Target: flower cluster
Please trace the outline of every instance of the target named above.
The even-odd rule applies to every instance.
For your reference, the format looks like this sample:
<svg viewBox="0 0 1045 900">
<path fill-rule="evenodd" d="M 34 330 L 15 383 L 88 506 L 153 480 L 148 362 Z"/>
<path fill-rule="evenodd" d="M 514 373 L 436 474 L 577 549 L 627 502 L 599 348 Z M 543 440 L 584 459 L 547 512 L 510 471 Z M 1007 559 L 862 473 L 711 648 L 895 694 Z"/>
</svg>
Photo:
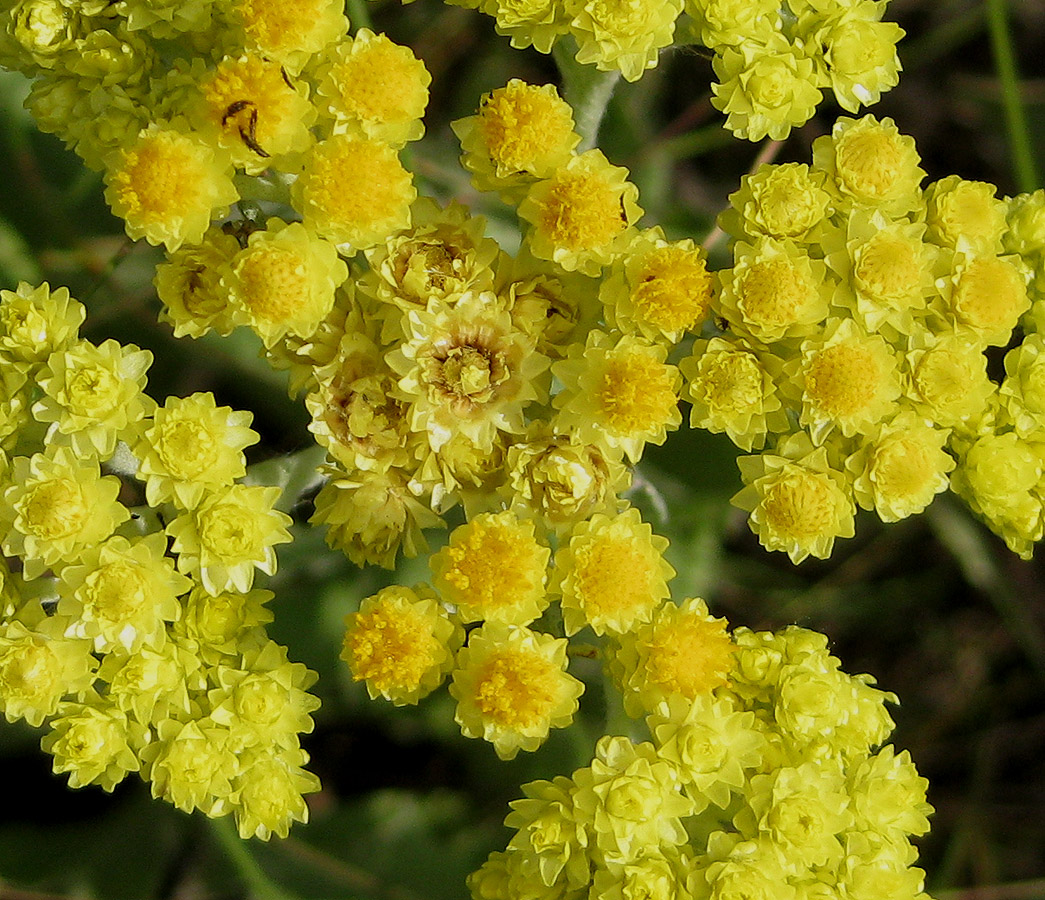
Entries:
<svg viewBox="0 0 1045 900">
<path fill-rule="evenodd" d="M 714 51 L 713 67 L 717 82 L 712 84 L 713 105 L 727 116 L 726 127 L 738 137 L 752 140 L 785 138 L 793 128 L 809 120 L 828 89 L 842 109 L 852 113 L 879 101 L 881 94 L 898 84 L 900 65 L 895 46 L 905 33 L 897 24 L 882 21 L 888 0 L 716 0 L 688 0 L 687 9 L 693 17 L 702 42 Z"/>
<path fill-rule="evenodd" d="M 527 784 L 504 823 L 514 831 L 505 852 L 494 852 L 469 881 L 475 900 L 515 900 L 522 897 L 647 897 L 656 899 L 853 897 L 862 900 L 925 900 L 922 871 L 913 865 L 917 855 L 908 838 L 928 831 L 927 781 L 919 777 L 907 753 L 882 745 L 894 725 L 883 704 L 896 698 L 873 687 L 873 678 L 842 673 L 823 635 L 792 626 L 778 633 L 735 629 L 732 639 L 720 630 L 718 647 L 709 654 L 725 664 L 725 677 L 641 697 L 649 740 L 638 742 L 626 736 L 605 736 L 598 742 L 592 764 L 568 776 Z M 687 645 L 675 643 L 654 652 L 668 662 Z M 689 601 L 671 615 L 678 617 L 703 601 Z M 624 663 L 629 679 L 641 670 Z"/>
<path fill-rule="evenodd" d="M 891 120 L 840 119 L 831 133 L 814 141 L 812 164 L 767 165 L 745 178 L 719 223 L 732 236 L 733 267 L 720 271 L 713 306 L 724 330 L 699 341 L 682 365 L 693 425 L 726 434 L 742 449 L 763 451 L 738 460 L 745 487 L 735 498 L 765 547 L 787 552 L 793 561 L 830 555 L 835 538 L 852 536 L 855 508 L 871 510 L 888 523 L 922 511 L 949 485 L 1019 554 L 1027 557 L 1042 536 L 1045 483 L 1040 448 L 1045 419 L 1035 390 L 1044 297 L 1032 274 L 1040 263 L 1045 204 L 1040 194 L 999 201 L 992 186 L 951 176 L 921 187 L 924 174 L 912 139 L 899 133 Z M 1004 356 L 1004 376 L 998 385 L 987 373 L 990 355 Z"/>
<path fill-rule="evenodd" d="M 217 406 L 210 393 L 170 399 L 161 407 L 143 391 L 152 353 L 109 339 L 98 346 L 78 336 L 85 309 L 64 290 L 20 284 L 16 291 L 0 291 L 0 366 L 4 426 L 0 444 L 0 706 L 7 719 L 47 728 L 41 744 L 73 787 L 96 783 L 108 791 L 133 771 L 152 784 L 152 793 L 187 811 L 199 809 L 211 817 L 234 813 L 242 836 L 285 835 L 292 821 L 308 817 L 302 794 L 319 788 L 317 779 L 302 768 L 307 760 L 298 736 L 310 731 L 318 700 L 307 693 L 316 676 L 265 635 L 271 592 L 253 588 L 254 572 L 275 572 L 275 545 L 288 541 L 290 518 L 274 508 L 280 489 L 245 483 L 244 448 L 257 440 L 249 414 Z"/>
</svg>

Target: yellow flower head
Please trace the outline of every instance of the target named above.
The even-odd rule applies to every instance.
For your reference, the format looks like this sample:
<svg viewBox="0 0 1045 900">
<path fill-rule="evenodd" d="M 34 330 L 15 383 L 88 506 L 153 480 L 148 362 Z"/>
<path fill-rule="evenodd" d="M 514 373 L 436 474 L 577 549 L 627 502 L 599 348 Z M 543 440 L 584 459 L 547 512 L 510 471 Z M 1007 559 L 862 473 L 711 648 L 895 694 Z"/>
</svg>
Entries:
<svg viewBox="0 0 1045 900">
<path fill-rule="evenodd" d="M 465 206 L 452 201 L 445 209 L 431 198 L 421 197 L 412 205 L 410 230 L 392 237 L 365 253 L 372 276 L 358 281 L 359 288 L 383 302 L 406 311 L 426 309 L 432 299 L 452 304 L 466 291 L 487 290 L 492 287 L 494 274 L 491 268 L 498 258 L 499 248 L 495 240 L 485 237 L 485 218 L 471 215 Z"/>
<path fill-rule="evenodd" d="M 813 448 L 805 433 L 799 433 L 781 442 L 774 453 L 740 458 L 738 464 L 746 487 L 731 499 L 733 504 L 750 512 L 749 525 L 766 549 L 786 551 L 796 565 L 810 555 L 821 559 L 829 557 L 836 538 L 854 536 L 854 507 L 847 478 L 829 466 L 826 447 Z"/>
<path fill-rule="evenodd" d="M 577 271 L 594 276 L 619 253 L 619 239 L 643 214 L 637 204 L 638 190 L 627 179 L 626 168 L 611 165 L 601 151 L 593 149 L 572 158 L 548 177 L 533 185 L 518 209 L 518 216 L 530 224 L 527 239 L 530 251 L 538 258 L 555 262 L 567 271 Z"/>
<path fill-rule="evenodd" d="M 152 352 L 129 345 L 123 346 L 114 340 L 108 340 L 99 346 L 83 341 L 52 355 L 36 378 L 45 395 L 32 406 L 33 416 L 40 422 L 53 423 L 51 431 L 59 443 L 67 443 L 79 457 L 107 459 L 113 454 L 118 440 L 132 441 L 140 430 L 142 418 L 154 409 L 156 403 L 143 393 L 147 370 L 152 361 Z"/>
<path fill-rule="evenodd" d="M 415 704 L 441 685 L 454 663 L 454 656 L 464 641 L 464 630 L 445 611 L 430 588 L 419 586 L 414 589 L 393 585 L 364 600 L 358 611 L 347 615 L 341 658 L 347 663 L 355 681 L 363 681 L 371 698 L 381 696 L 397 705 Z"/>
<path fill-rule="evenodd" d="M 787 414 L 778 395 L 774 376 L 779 376 L 780 362 L 768 354 L 763 358 L 741 341 L 731 341 L 717 337 L 694 342 L 692 355 L 680 362 L 680 369 L 686 380 L 685 396 L 692 404 L 690 423 L 692 427 L 705 429 L 713 433 L 725 432 L 734 443 L 743 450 L 759 449 L 765 444 L 767 435 L 785 433 L 789 428 Z"/>
<path fill-rule="evenodd" d="M 23 718 L 30 726 L 39 727 L 45 719 L 56 712 L 63 697 L 87 691 L 95 677 L 95 662 L 90 652 L 91 646 L 88 641 L 67 636 L 62 633 L 66 618 L 52 615 L 30 626 L 16 618 L 0 623 L 0 709 L 9 723 Z"/>
<path fill-rule="evenodd" d="M 964 326 L 986 346 L 1004 346 L 1009 343 L 1012 333 L 1020 318 L 1030 307 L 1026 278 L 1012 257 L 981 256 L 965 257 L 958 255 L 949 290 L 945 296 L 945 305 L 949 316 L 958 324 Z"/>
<path fill-rule="evenodd" d="M 410 206 L 416 197 L 411 174 L 405 170 L 394 149 L 382 142 L 339 134 L 314 145 L 306 160 L 303 172 L 293 186 L 292 195 L 295 207 L 302 215 L 306 225 L 310 225 L 318 234 L 338 244 L 347 243 L 355 249 L 365 249 L 375 246 L 394 233 L 410 225 Z"/>
<path fill-rule="evenodd" d="M 243 30 L 246 49 L 277 61 L 294 74 L 313 56 L 348 32 L 348 23 L 341 0 L 232 0 L 231 7 L 232 18 Z"/>
<path fill-rule="evenodd" d="M 163 533 L 154 533 L 132 542 L 120 536 L 114 536 L 85 553 L 78 564 L 64 567 L 61 572 L 59 611 L 70 616 L 76 622 L 71 628 L 78 636 L 93 639 L 95 651 L 107 652 L 117 649 L 132 653 L 145 644 L 160 650 L 166 640 L 165 623 L 179 619 L 181 609 L 177 598 L 191 587 L 190 580 L 175 572 L 173 560 L 165 555 L 167 541 Z"/>
<path fill-rule="evenodd" d="M 334 458 L 348 468 L 385 469 L 392 465 L 405 466 L 408 462 L 407 439 L 408 431 L 404 405 L 395 395 L 396 380 L 375 343 L 359 332 L 348 332 L 343 337 L 336 356 L 330 363 L 315 370 L 317 385 L 304 399 L 312 418 L 309 429 Z"/>
<path fill-rule="evenodd" d="M 244 448 L 257 442 L 259 435 L 249 428 L 253 413 L 216 406 L 213 395 L 208 392 L 194 394 L 186 398 L 168 397 L 163 406 L 155 411 L 152 423 L 132 449 L 139 462 L 138 478 L 146 482 L 146 497 L 152 507 L 169 500 L 187 509 L 199 504 L 206 492 L 230 485 L 245 473 Z"/>
<path fill-rule="evenodd" d="M 132 747 L 144 744 L 146 740 L 146 727 L 129 719 L 122 711 L 107 705 L 96 696 L 87 701 L 98 706 L 81 703 L 64 703 L 59 705 L 56 718 L 50 722 L 50 731 L 41 739 L 41 748 L 54 757 L 53 770 L 56 774 L 68 773 L 70 787 L 76 788 L 95 783 L 110 793 L 129 773 L 140 770 L 140 762 Z"/>
<path fill-rule="evenodd" d="M 725 126 L 739 138 L 755 141 L 768 137 L 774 140 L 781 140 L 787 137 L 793 127 L 803 124 L 811 117 L 822 98 L 815 75 L 813 59 L 803 51 L 801 44 L 793 45 L 779 33 L 767 34 L 765 41 L 746 41 L 736 46 L 724 46 L 716 54 L 712 64 L 719 83 L 712 83 L 712 106 L 727 115 Z"/>
<path fill-rule="evenodd" d="M 573 15 L 569 28 L 578 45 L 576 60 L 583 64 L 594 63 L 600 71 L 619 70 L 626 81 L 636 82 L 646 70 L 656 66 L 659 51 L 673 43 L 675 21 L 683 10 L 683 0 L 581 0 L 567 6 Z"/>
<path fill-rule="evenodd" d="M 838 12 L 822 20 L 822 24 L 807 39 L 813 46 L 822 47 L 829 84 L 839 105 L 848 112 L 855 113 L 862 106 L 870 106 L 880 99 L 882 93 L 897 85 L 901 68 L 895 45 L 906 33 L 896 23 L 880 21 L 885 9 L 884 5 L 863 0 L 843 7 L 840 3 Z"/>
<path fill-rule="evenodd" d="M 81 460 L 70 448 L 52 445 L 46 452 L 27 457 L 15 457 L 3 480 L 6 485 L 0 505 L 0 529 L 3 550 L 8 555 L 22 557 L 25 577 L 31 579 L 62 563 L 75 562 L 89 549 L 109 536 L 116 528 L 130 517 L 129 511 L 117 501 L 120 485 L 119 479 L 112 475 L 101 476 L 97 462 Z"/>
<path fill-rule="evenodd" d="M 0 290 L 0 353 L 14 361 L 35 364 L 43 362 L 51 353 L 72 345 L 78 339 L 78 331 L 85 318 L 86 312 L 82 304 L 70 297 L 67 287 L 59 287 L 52 291 L 46 282 L 35 288 L 21 281 L 15 291 Z"/>
<path fill-rule="evenodd" d="M 445 601 L 453 604 L 463 622 L 487 621 L 526 626 L 539 616 L 548 604 L 545 585 L 550 549 L 536 539 L 533 520 L 520 520 L 510 511 L 480 515 L 453 531 L 448 544 L 430 559 L 435 586 Z"/>
<path fill-rule="evenodd" d="M 785 366 L 785 372 L 790 374 L 794 389 L 801 391 L 801 425 L 807 428 L 815 443 L 820 443 L 836 427 L 847 437 L 872 431 L 874 425 L 894 411 L 901 390 L 896 354 L 880 335 L 868 335 L 852 318 L 829 320 L 821 336 L 803 341 L 800 358 Z"/>
<path fill-rule="evenodd" d="M 235 326 L 228 305 L 228 295 L 221 282 L 229 263 L 240 249 L 237 239 L 217 226 L 207 230 L 199 244 L 184 244 L 157 266 L 154 281 L 158 297 L 164 305 L 159 319 L 172 324 L 175 337 L 189 336 L 197 339 L 212 329 L 222 336 L 227 336 Z"/>
<path fill-rule="evenodd" d="M 719 224 L 730 236 L 752 240 L 761 236 L 805 242 L 814 238 L 832 210 L 831 196 L 824 188 L 825 174 L 804 164 L 787 163 L 774 165 L 763 165 L 754 173 L 742 176 L 740 189 L 729 196 L 731 206 L 719 215 Z"/>
<path fill-rule="evenodd" d="M 316 236 L 305 226 L 297 222 L 288 224 L 277 218 L 269 219 L 264 229 L 251 233 L 247 245 L 231 260 L 224 284 L 229 293 L 229 304 L 234 319 L 245 322 L 259 335 L 266 346 L 271 346 L 288 334 L 304 337 L 312 333 L 333 308 L 336 288 L 348 277 L 348 269 L 331 243 Z"/>
<path fill-rule="evenodd" d="M 409 558 L 428 548 L 421 529 L 443 525 L 443 520 L 415 496 L 405 478 L 395 470 L 377 471 L 358 470 L 350 476 L 340 470 L 331 468 L 324 471 L 333 476 L 323 487 L 315 499 L 315 512 L 309 522 L 329 525 L 325 540 L 329 546 L 340 549 L 357 565 L 373 564 L 392 569 L 399 549 Z"/>
<path fill-rule="evenodd" d="M 288 154 L 306 150 L 312 139 L 309 128 L 315 118 L 315 110 L 303 92 L 290 85 L 284 69 L 276 62 L 258 55 L 222 58 L 214 70 L 204 75 L 200 72 L 198 114 L 219 145 L 229 151 L 235 164 L 252 174 L 260 173 Z"/>
<path fill-rule="evenodd" d="M 1045 335 L 1037 333 L 1026 336 L 1022 342 L 1007 353 L 1004 362 L 1006 376 L 999 390 L 999 395 L 1009 421 L 1021 437 L 1039 439 L 1045 435 Z"/>
<path fill-rule="evenodd" d="M 678 604 L 669 602 L 660 605 L 649 621 L 618 637 L 620 644 L 613 657 L 611 671 L 622 692 L 626 710 L 635 718 L 656 710 L 660 704 L 674 698 L 692 702 L 727 683 L 735 647 L 726 629 L 726 619 L 712 617 L 703 599 L 691 599 Z"/>
<path fill-rule="evenodd" d="M 523 49 L 532 46 L 541 53 L 549 54 L 556 39 L 567 33 L 569 17 L 565 4 L 552 0 L 458 0 L 458 5 L 481 9 L 482 12 L 495 18 L 495 28 L 498 34 L 509 36 L 512 48 Z"/>
<path fill-rule="evenodd" d="M 585 685 L 565 672 L 567 640 L 532 631 L 524 626 L 489 623 L 470 633 L 467 645 L 458 652 L 449 692 L 457 702 L 455 718 L 466 737 L 481 737 L 493 744 L 499 758 L 506 760 L 514 758 L 519 750 L 533 751 L 543 743 L 552 728 L 567 727 L 572 721 Z"/>
<path fill-rule="evenodd" d="M 852 306 L 858 320 L 870 333 L 884 331 L 898 335 L 912 334 L 916 328 L 915 316 L 924 316 L 928 297 L 936 293 L 934 282 L 935 266 L 939 253 L 935 245 L 923 241 L 924 223 L 890 222 L 877 210 L 870 214 L 860 209 L 853 209 L 847 224 L 844 247 L 835 248 L 844 239 L 840 233 L 824 244 L 828 266 L 847 282 L 853 296 L 845 300 Z"/>
<path fill-rule="evenodd" d="M 213 492 L 202 500 L 198 507 L 179 516 L 169 523 L 165 530 L 173 539 L 172 549 L 178 556 L 178 570 L 199 579 L 207 591 L 213 595 L 233 588 L 246 593 L 252 586 L 255 567 L 270 576 L 276 569 L 275 544 L 288 542 L 292 539 L 286 527 L 292 522 L 291 517 L 273 508 L 281 489 L 259 485 L 235 484 Z"/>
<path fill-rule="evenodd" d="M 922 203 L 919 185 L 926 173 L 919 166 L 920 161 L 913 138 L 900 134 L 891 118 L 884 118 L 880 121 L 869 115 L 857 120 L 842 117 L 838 119 L 830 134 L 816 139 L 813 144 L 813 166 L 830 174 L 829 183 L 837 193 L 840 203 L 862 205 L 880 209 L 884 214 L 892 216 L 902 215 L 916 209 Z"/>
<path fill-rule="evenodd" d="M 600 331 L 591 331 L 585 346 L 574 345 L 569 358 L 552 365 L 553 374 L 563 382 L 564 390 L 555 397 L 555 405 L 561 409 L 555 424 L 560 431 L 575 429 L 578 438 L 584 442 L 603 443 L 613 449 L 623 451 L 633 463 L 640 459 L 645 443 L 662 444 L 669 430 L 674 430 L 682 422 L 677 399 L 682 380 L 677 367 L 665 363 L 668 348 L 629 334 L 618 338 Z"/>
<path fill-rule="evenodd" d="M 407 341 L 387 355 L 389 365 L 400 375 L 399 396 L 410 404 L 410 426 L 414 431 L 425 434 L 432 449 L 437 452 L 456 432 L 464 435 L 479 446 L 489 445 L 498 431 L 518 434 L 524 430 L 523 408 L 545 396 L 544 377 L 550 361 L 534 350 L 532 338 L 515 328 L 508 313 L 491 292 L 468 293 L 462 296 L 452 308 L 433 304 L 431 311 L 409 313 Z"/>
<path fill-rule="evenodd" d="M 452 127 L 462 144 L 461 164 L 472 174 L 473 185 L 481 191 L 498 191 L 507 202 L 517 202 L 535 180 L 549 177 L 555 169 L 567 163 L 580 140 L 574 129 L 572 108 L 561 99 L 554 85 L 531 85 L 513 78 L 503 87 L 482 96 L 477 115 L 452 122 Z"/>
<path fill-rule="evenodd" d="M 362 27 L 353 38 L 348 38 L 329 50 L 317 75 L 316 101 L 323 116 L 332 122 L 333 133 L 347 133 L 384 142 L 396 148 L 423 136 L 424 128 L 421 120 L 428 102 L 428 87 L 432 78 L 425 66 L 408 47 L 396 44 L 384 35 Z"/>
<path fill-rule="evenodd" d="M 619 503 L 618 492 L 625 490 L 630 482 L 630 471 L 625 467 L 617 454 L 610 454 L 598 444 L 580 442 L 574 434 L 556 434 L 547 425 L 535 424 L 528 432 L 525 439 L 509 446 L 506 463 L 508 482 L 503 492 L 514 511 L 536 517 L 558 531 L 567 530 L 576 523 L 598 512 L 616 512 Z"/>
<path fill-rule="evenodd" d="M 669 596 L 668 582 L 676 572 L 662 556 L 668 545 L 667 539 L 653 533 L 650 525 L 641 521 L 639 510 L 630 508 L 617 516 L 598 514 L 574 528 L 568 544 L 563 544 L 556 553 L 550 588 L 560 598 L 566 632 L 571 635 L 588 625 L 598 634 L 628 632 L 649 621 L 660 602 Z"/>
<path fill-rule="evenodd" d="M 720 273 L 721 289 L 714 299 L 715 311 L 726 320 L 731 329 L 760 343 L 769 344 L 784 339 L 812 334 L 827 315 L 830 301 L 836 288 L 821 260 L 813 259 L 791 242 L 764 238 L 751 245 L 739 243 L 734 247 L 735 267 Z"/>
<path fill-rule="evenodd" d="M 689 239 L 668 243 L 658 227 L 637 235 L 624 250 L 600 289 L 600 297 L 605 307 L 607 324 L 626 333 L 638 333 L 652 340 L 665 340 L 675 344 L 686 331 L 699 331 L 710 312 L 713 279 L 707 268 L 705 253 Z"/>
<path fill-rule="evenodd" d="M 227 729 L 215 725 L 207 718 L 185 721 L 166 719 L 159 724 L 153 743 L 148 746 L 148 771 L 153 798 L 161 797 L 185 813 L 199 808 L 205 815 L 214 816 L 227 812 L 232 791 L 231 782 L 239 770 L 238 756 L 229 746 Z"/>
<path fill-rule="evenodd" d="M 241 773 L 232 785 L 238 802 L 234 811 L 239 835 L 245 841 L 253 837 L 266 840 L 274 835 L 280 838 L 286 837 L 293 822 L 308 822 L 309 809 L 302 795 L 320 791 L 319 777 L 301 768 L 308 758 L 303 749 L 285 750 L 277 756 L 266 750 L 246 753 L 241 755 Z"/>
<path fill-rule="evenodd" d="M 952 174 L 926 187 L 926 220 L 929 238 L 939 245 L 965 253 L 989 256 L 1002 251 L 1002 239 L 1006 229 L 1006 201 L 996 199 L 996 186 L 984 182 L 968 181 Z"/>
<path fill-rule="evenodd" d="M 846 468 L 854 477 L 853 486 L 856 502 L 864 509 L 874 509 L 884 522 L 893 522 L 923 511 L 932 501 L 935 495 L 947 489 L 949 485 L 947 475 L 955 466 L 954 459 L 943 450 L 949 432 L 935 428 L 910 411 L 906 410 L 881 428 L 877 436 L 865 444 L 846 461 Z"/>
<path fill-rule="evenodd" d="M 131 145 L 112 153 L 107 162 L 105 197 L 113 212 L 125 220 L 128 235 L 135 240 L 143 238 L 153 245 L 164 244 L 169 251 L 177 250 L 184 242 L 199 243 L 213 218 L 225 214 L 229 205 L 240 197 L 230 177 L 231 162 L 226 155 L 174 126 L 154 124 L 143 130 Z"/>
<path fill-rule="evenodd" d="M 716 49 L 722 45 L 738 45 L 756 40 L 766 40 L 771 33 L 781 31 L 780 5 L 773 0 L 687 0 L 687 13 L 692 17 L 699 28 L 702 42 L 709 48 Z"/>
<path fill-rule="evenodd" d="M 918 409 L 940 426 L 947 428 L 956 427 L 979 418 L 988 405 L 988 400 L 996 389 L 987 376 L 987 360 L 976 337 L 964 329 L 935 338 L 923 338 L 907 353 L 907 364 L 911 375 L 908 395 Z"/>
<path fill-rule="evenodd" d="M 183 600 L 183 614 L 173 629 L 183 644 L 194 647 L 198 656 L 206 662 L 211 663 L 238 652 L 241 647 L 254 637 L 263 638 L 264 626 L 273 619 L 273 613 L 263 606 L 275 596 L 272 592 L 258 589 L 243 593 L 237 591 L 223 592 L 213 596 L 197 585 Z"/>
</svg>

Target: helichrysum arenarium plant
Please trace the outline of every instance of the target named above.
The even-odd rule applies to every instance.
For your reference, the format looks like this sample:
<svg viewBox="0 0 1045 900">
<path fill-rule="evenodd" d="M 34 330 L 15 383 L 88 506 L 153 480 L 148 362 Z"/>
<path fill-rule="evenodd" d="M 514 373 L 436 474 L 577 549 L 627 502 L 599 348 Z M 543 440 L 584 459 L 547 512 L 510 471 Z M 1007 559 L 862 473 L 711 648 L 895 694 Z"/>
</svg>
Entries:
<svg viewBox="0 0 1045 900">
<path fill-rule="evenodd" d="M 104 199 L 131 238 L 163 250 L 153 278 L 160 320 L 178 338 L 248 333 L 305 408 L 320 467 L 310 490 L 268 485 L 244 454 L 258 439 L 250 413 L 221 405 L 210 392 L 154 397 L 146 387 L 151 351 L 79 334 L 91 311 L 61 287 L 21 282 L 0 293 L 0 576 L 0 710 L 43 731 L 41 745 L 72 787 L 114 787 L 132 774 L 178 809 L 234 818 L 241 838 L 285 837 L 320 785 L 300 741 L 313 727 L 315 674 L 267 635 L 270 577 L 297 510 L 355 565 L 387 567 L 427 553 L 427 567 L 375 591 L 345 616 L 341 660 L 374 701 L 407 707 L 443 691 L 445 717 L 504 761 L 537 750 L 556 729 L 573 729 L 593 681 L 613 716 L 582 767 L 523 785 L 505 821 L 511 835 L 467 881 L 476 900 L 587 898 L 718 900 L 919 900 L 927 895 L 910 840 L 929 830 L 926 786 L 907 753 L 888 743 L 897 696 L 841 669 L 824 635 L 795 626 L 773 631 L 730 626 L 705 600 L 673 592 L 669 545 L 635 504 L 636 465 L 679 428 L 724 433 L 741 452 L 735 503 L 762 545 L 800 564 L 855 536 L 858 509 L 891 523 L 919 514 L 950 490 L 1025 559 L 1045 533 L 1045 274 L 1045 193 L 1001 197 L 993 185 L 952 175 L 929 181 L 914 140 L 891 118 L 862 112 L 899 82 L 898 27 L 883 0 L 545 0 L 455 3 L 483 13 L 514 48 L 554 55 L 568 90 L 511 76 L 450 124 L 459 150 L 458 200 L 426 177 L 420 141 L 433 78 L 415 51 L 370 27 L 366 7 L 335 0 L 20 0 L 0 10 L 0 64 L 31 79 L 25 107 L 103 179 Z M 594 143 L 616 79 L 636 82 L 674 46 L 711 57 L 710 103 L 737 141 L 784 140 L 828 99 L 844 110 L 801 161 L 757 165 L 737 183 L 710 239 L 647 221 L 633 176 Z M 707 247 L 726 240 L 727 258 L 710 261 Z M 493 229 L 477 209 L 499 209 Z"/>
</svg>

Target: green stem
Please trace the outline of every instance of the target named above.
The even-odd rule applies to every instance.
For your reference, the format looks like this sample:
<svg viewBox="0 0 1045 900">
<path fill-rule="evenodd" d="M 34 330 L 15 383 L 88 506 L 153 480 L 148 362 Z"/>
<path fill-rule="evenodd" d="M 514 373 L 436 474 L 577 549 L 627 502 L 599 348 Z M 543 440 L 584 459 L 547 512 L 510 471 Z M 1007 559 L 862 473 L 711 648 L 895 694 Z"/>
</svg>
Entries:
<svg viewBox="0 0 1045 900">
<path fill-rule="evenodd" d="M 272 882 L 251 853 L 246 842 L 239 837 L 230 816 L 209 819 L 213 833 L 248 888 L 250 900 L 291 900 L 295 896 Z"/>
<path fill-rule="evenodd" d="M 357 33 L 360 28 L 365 28 L 373 30 L 373 24 L 369 12 L 367 0 L 347 0 L 347 9 L 350 22 L 350 28 L 353 34 Z"/>
<path fill-rule="evenodd" d="M 1002 101 L 1014 171 L 1018 188 L 1023 192 L 1033 192 L 1041 183 L 1036 168 L 1025 111 L 1020 95 L 1020 86 L 1008 21 L 1006 0 L 987 0 L 988 25 L 996 69 L 1001 89 Z"/>
<path fill-rule="evenodd" d="M 559 39 L 553 47 L 552 54 L 561 74 L 563 83 L 563 97 L 574 110 L 576 131 L 581 135 L 581 142 L 577 149 L 582 152 L 595 146 L 599 129 L 620 74 L 616 71 L 601 72 L 594 67 L 578 63 L 575 58 L 577 48 L 575 40 L 571 37 Z"/>
</svg>

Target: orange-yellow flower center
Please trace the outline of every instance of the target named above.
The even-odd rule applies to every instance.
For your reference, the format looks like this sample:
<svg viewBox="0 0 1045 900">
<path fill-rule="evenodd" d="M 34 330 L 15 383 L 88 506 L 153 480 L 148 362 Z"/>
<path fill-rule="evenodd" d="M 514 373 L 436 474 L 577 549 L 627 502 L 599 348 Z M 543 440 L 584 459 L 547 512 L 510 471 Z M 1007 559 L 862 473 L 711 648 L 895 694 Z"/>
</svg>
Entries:
<svg viewBox="0 0 1045 900">
<path fill-rule="evenodd" d="M 628 227 L 628 223 L 622 205 L 621 191 L 612 187 L 596 173 L 561 171 L 553 180 L 549 191 L 542 201 L 538 216 L 539 227 L 545 232 L 553 245 L 573 251 L 591 250 L 604 247 Z"/>
<path fill-rule="evenodd" d="M 641 353 L 625 353 L 612 356 L 607 360 L 596 387 L 594 401 L 605 424 L 615 432 L 622 435 L 638 435 L 653 432 L 667 424 L 676 410 L 678 400 L 674 389 L 673 368 Z"/>
<path fill-rule="evenodd" d="M 832 485 L 827 476 L 820 473 L 794 471 L 783 476 L 768 488 L 762 502 L 766 523 L 774 533 L 800 541 L 811 540 L 828 531 L 833 520 L 834 507 Z"/>
<path fill-rule="evenodd" d="M 425 617 L 413 609 L 379 606 L 366 613 L 359 613 L 345 636 L 345 657 L 356 681 L 366 681 L 379 691 L 386 692 L 416 687 L 433 663 L 435 650 L 439 646 Z"/>
<path fill-rule="evenodd" d="M 535 651 L 515 649 L 491 655 L 482 665 L 476 679 L 475 702 L 483 718 L 503 728 L 524 728 L 537 726 L 547 722 L 556 704 L 557 688 L 562 672 L 558 666 Z"/>
<path fill-rule="evenodd" d="M 736 648 L 726 631 L 726 622 L 684 612 L 674 621 L 662 624 L 654 630 L 645 647 L 648 680 L 668 691 L 679 693 L 690 700 L 726 682 L 732 656 Z"/>
<path fill-rule="evenodd" d="M 852 416 L 868 408 L 878 395 L 882 374 L 877 356 L 868 348 L 854 342 L 844 342 L 823 348 L 808 361 L 805 372 L 806 393 L 817 408 L 833 418 L 839 418 Z"/>
<path fill-rule="evenodd" d="M 23 507 L 25 529 L 34 536 L 49 540 L 57 540 L 79 533 L 90 518 L 91 511 L 79 486 L 73 479 L 59 478 L 36 485 L 29 491 Z"/>
<path fill-rule="evenodd" d="M 661 247 L 651 252 L 645 260 L 632 295 L 640 315 L 646 320 L 667 331 L 697 327 L 709 314 L 712 286 L 712 279 L 701 254 L 695 250 L 687 250 L 681 247 Z"/>
</svg>

